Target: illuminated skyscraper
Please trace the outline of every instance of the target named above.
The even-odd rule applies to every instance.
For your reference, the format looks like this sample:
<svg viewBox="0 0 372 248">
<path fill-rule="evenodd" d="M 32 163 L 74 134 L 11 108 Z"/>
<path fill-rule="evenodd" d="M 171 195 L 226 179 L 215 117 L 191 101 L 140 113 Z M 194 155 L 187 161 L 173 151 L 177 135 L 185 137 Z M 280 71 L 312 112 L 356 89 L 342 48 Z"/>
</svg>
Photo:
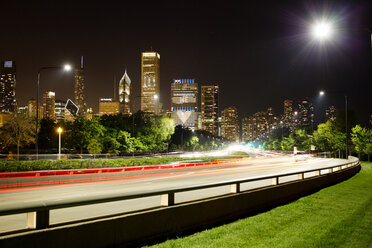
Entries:
<svg viewBox="0 0 372 248">
<path fill-rule="evenodd" d="M 192 130 L 198 129 L 198 85 L 194 79 L 174 79 L 171 85 L 171 117 L 174 121 L 176 126 L 181 125 L 184 127 L 190 128 Z"/>
<path fill-rule="evenodd" d="M 219 86 L 217 85 L 204 85 L 202 86 L 201 87 L 201 111 L 202 129 L 209 132 L 213 135 L 218 136 L 218 131 L 219 127 L 218 123 L 219 111 Z"/>
<path fill-rule="evenodd" d="M 66 101 L 60 100 L 55 100 L 55 109 L 56 119 L 58 122 L 62 122 L 65 121 L 65 114 L 66 110 L 65 112 Z"/>
<path fill-rule="evenodd" d="M 269 137 L 271 133 L 279 124 L 279 119 L 273 114 L 273 110 L 270 106 L 266 111 L 261 111 L 256 113 L 249 117 L 246 124 L 247 126 L 247 134 L 244 135 L 245 141 L 248 140 L 252 141 L 253 140 L 260 137 L 263 138 L 269 138 Z"/>
<path fill-rule="evenodd" d="M 86 117 L 86 113 L 87 107 L 86 105 L 84 92 L 85 84 L 84 68 L 83 59 L 83 55 L 81 58 L 81 64 L 80 68 L 76 68 L 75 71 L 75 80 L 74 89 L 75 99 L 75 103 L 79 108 L 79 115 Z"/>
<path fill-rule="evenodd" d="M 119 107 L 120 105 L 118 101 L 113 101 L 113 99 L 111 98 L 100 98 L 99 105 L 99 116 L 106 115 L 114 115 L 119 114 Z"/>
<path fill-rule="evenodd" d="M 332 120 L 332 121 L 336 119 L 336 108 L 333 106 L 328 106 L 325 111 L 325 119 L 326 121 L 331 120 Z"/>
<path fill-rule="evenodd" d="M 16 66 L 14 61 L 4 61 L 1 63 L 0 72 L 0 112 L 3 113 L 10 113 L 15 111 L 16 107 L 15 91 L 16 87 Z"/>
<path fill-rule="evenodd" d="M 310 98 L 306 98 L 304 99 L 298 103 L 299 125 L 299 126 L 306 127 L 313 127 L 314 119 L 314 108 L 312 104 L 309 99 Z"/>
<path fill-rule="evenodd" d="M 153 113 L 158 114 L 160 109 L 159 110 L 160 103 L 159 105 L 160 89 L 160 55 L 156 52 L 142 52 L 141 69 L 141 111 Z"/>
<path fill-rule="evenodd" d="M 245 142 L 249 140 L 249 118 L 247 117 L 243 117 L 242 120 L 242 142 Z"/>
<path fill-rule="evenodd" d="M 119 95 L 120 109 L 120 113 L 125 114 L 131 114 L 131 81 L 128 75 L 126 69 L 125 72 L 119 83 Z"/>
<path fill-rule="evenodd" d="M 288 100 L 284 100 L 284 105 L 283 120 L 283 126 L 287 128 L 289 128 L 291 126 L 293 117 L 293 102 L 294 101 L 286 99 Z"/>
<path fill-rule="evenodd" d="M 221 115 L 222 119 L 222 137 L 231 141 L 239 142 L 239 130 L 238 119 L 238 115 L 236 107 L 228 107 L 223 110 Z"/>
<path fill-rule="evenodd" d="M 43 94 L 43 110 L 44 108 L 43 114 L 43 118 L 48 119 L 56 120 L 55 109 L 55 92 L 50 91 Z"/>
</svg>

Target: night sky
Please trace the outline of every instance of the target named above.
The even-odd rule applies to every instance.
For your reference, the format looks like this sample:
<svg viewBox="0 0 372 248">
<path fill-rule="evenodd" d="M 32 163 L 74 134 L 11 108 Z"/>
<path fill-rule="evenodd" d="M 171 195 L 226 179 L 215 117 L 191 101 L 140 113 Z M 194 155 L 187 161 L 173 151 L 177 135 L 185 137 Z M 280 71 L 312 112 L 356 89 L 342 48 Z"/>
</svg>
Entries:
<svg viewBox="0 0 372 248">
<path fill-rule="evenodd" d="M 43 66 L 57 66 L 69 63 L 79 66 L 80 56 L 84 54 L 87 104 L 97 112 L 99 97 L 112 97 L 114 75 L 118 81 L 126 68 L 134 86 L 135 96 L 140 93 L 140 72 L 141 52 L 152 49 L 160 53 L 161 101 L 168 110 L 170 105 L 170 85 L 173 78 L 195 78 L 199 84 L 219 82 L 221 89 L 220 109 L 233 105 L 237 107 L 241 118 L 272 106 L 276 114 L 282 113 L 284 99 L 299 99 L 310 96 L 318 109 L 317 116 L 324 115 L 318 110 L 328 104 L 343 108 L 344 94 L 348 96 L 351 108 L 355 110 L 363 120 L 367 121 L 372 113 L 372 69 L 369 31 L 365 28 L 372 29 L 372 4 L 366 1 L 155 1 L 151 2 L 137 1 L 87 1 L 83 3 L 61 1 L 57 3 L 28 1 L 22 3 L 15 1 L 1 1 L 1 19 L 0 60 L 15 60 L 17 67 L 17 82 L 16 95 L 20 106 L 24 106 L 29 99 L 36 96 L 37 70 Z M 41 94 L 49 89 L 55 91 L 57 99 L 73 98 L 73 74 L 59 71 L 44 71 L 41 80 Z M 321 16 L 333 20 L 337 35 L 329 42 L 322 44 L 313 41 L 308 34 L 310 22 Z M 320 100 L 317 94 L 320 89 L 328 92 L 327 96 Z"/>
</svg>

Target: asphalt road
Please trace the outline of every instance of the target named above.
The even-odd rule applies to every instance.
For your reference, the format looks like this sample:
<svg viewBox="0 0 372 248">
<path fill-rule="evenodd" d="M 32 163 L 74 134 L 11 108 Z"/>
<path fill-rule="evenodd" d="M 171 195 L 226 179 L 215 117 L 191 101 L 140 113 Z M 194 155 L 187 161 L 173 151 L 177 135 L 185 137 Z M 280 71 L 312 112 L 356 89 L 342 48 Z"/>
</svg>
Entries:
<svg viewBox="0 0 372 248">
<path fill-rule="evenodd" d="M 183 187 L 223 181 L 248 178 L 280 173 L 299 172 L 311 169 L 319 169 L 329 166 L 345 163 L 345 160 L 312 158 L 302 161 L 295 161 L 292 157 L 282 156 L 265 158 L 253 158 L 234 163 L 215 166 L 205 166 L 171 169 L 140 171 L 120 173 L 108 173 L 81 175 L 39 177 L 25 178 L 0 179 L 0 209 L 29 205 L 36 203 L 52 203 L 87 198 L 91 198 L 108 195 L 140 194 L 157 190 L 165 190 L 177 187 Z M 160 206 L 160 196 L 151 197 L 78 207 L 54 210 L 50 214 L 51 225 L 66 222 L 126 212 Z M 176 203 L 228 193 L 231 189 L 227 186 L 215 188 L 193 191 L 176 194 L 175 199 Z M 26 228 L 26 213 L 8 216 L 0 216 L 0 232 Z M 248 183 L 241 185 L 241 190 L 271 185 L 271 180 L 260 181 Z M 298 179 L 296 176 L 281 178 L 281 182 Z M 304 177 L 313 176 L 310 172 Z"/>
</svg>

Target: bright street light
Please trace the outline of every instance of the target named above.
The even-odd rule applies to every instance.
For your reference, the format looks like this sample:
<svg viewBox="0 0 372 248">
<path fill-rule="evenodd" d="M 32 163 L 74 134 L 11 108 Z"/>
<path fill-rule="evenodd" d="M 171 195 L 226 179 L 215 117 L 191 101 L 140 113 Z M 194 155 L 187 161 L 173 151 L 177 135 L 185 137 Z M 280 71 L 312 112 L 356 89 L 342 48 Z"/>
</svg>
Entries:
<svg viewBox="0 0 372 248">
<path fill-rule="evenodd" d="M 158 95 L 154 95 L 154 99 L 157 100 L 158 99 Z"/>
<path fill-rule="evenodd" d="M 333 28 L 331 23 L 327 21 L 323 20 L 322 21 L 318 21 L 314 24 L 311 27 L 311 34 L 313 37 L 314 38 L 319 41 L 322 41 L 330 39 L 333 33 Z"/>
<path fill-rule="evenodd" d="M 72 69 L 71 65 L 67 64 L 65 65 L 64 66 L 64 70 L 66 71 L 70 71 Z"/>
<path fill-rule="evenodd" d="M 326 93 L 324 91 L 320 91 L 319 94 L 321 96 L 322 96 Z"/>
<path fill-rule="evenodd" d="M 60 161 L 61 155 L 61 134 L 63 131 L 63 130 L 60 126 L 57 130 L 57 131 L 59 135 L 59 149 L 58 158 Z"/>
</svg>

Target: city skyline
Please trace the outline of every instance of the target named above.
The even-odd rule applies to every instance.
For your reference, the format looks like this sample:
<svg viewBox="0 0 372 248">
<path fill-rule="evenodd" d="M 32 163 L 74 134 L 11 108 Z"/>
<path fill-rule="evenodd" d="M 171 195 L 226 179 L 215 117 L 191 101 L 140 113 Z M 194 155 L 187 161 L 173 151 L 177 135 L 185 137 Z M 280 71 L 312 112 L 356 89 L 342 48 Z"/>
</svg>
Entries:
<svg viewBox="0 0 372 248">
<path fill-rule="evenodd" d="M 0 51 L 0 60 L 14 60 L 17 64 L 17 84 L 16 93 L 19 106 L 24 106 L 30 98 L 36 98 L 36 71 L 42 66 L 58 66 L 68 62 L 78 66 L 80 56 L 84 56 L 84 65 L 87 108 L 92 106 L 97 113 L 99 97 L 112 97 L 112 77 L 120 78 L 126 67 L 130 76 L 134 89 L 133 95 L 140 95 L 140 80 L 141 52 L 149 50 L 151 46 L 162 56 L 160 79 L 160 102 L 164 104 L 164 109 L 170 109 L 170 86 L 173 78 L 194 78 L 201 84 L 212 82 L 219 82 L 221 90 L 221 109 L 232 105 L 237 107 L 240 116 L 248 116 L 263 109 L 280 104 L 283 100 L 310 97 L 321 110 L 330 104 L 341 110 L 343 106 L 343 94 L 348 94 L 351 109 L 355 110 L 364 121 L 369 119 L 371 104 L 368 100 L 368 92 L 371 92 L 371 73 L 368 35 L 361 30 L 344 32 L 343 42 L 334 43 L 321 48 L 322 52 L 328 49 L 323 57 L 315 46 L 312 53 L 304 50 L 308 44 L 302 36 L 306 31 L 304 26 L 298 27 L 306 19 L 311 19 L 311 13 L 326 7 L 322 5 L 309 7 L 304 4 L 287 1 L 282 3 L 252 4 L 249 9 L 244 9 L 244 5 L 222 6 L 221 2 L 216 2 L 209 11 L 205 3 L 183 3 L 179 6 L 170 3 L 151 6 L 153 10 L 172 10 L 184 14 L 190 14 L 188 19 L 167 17 L 161 12 L 158 26 L 145 21 L 156 15 L 149 10 L 144 11 L 150 15 L 140 22 L 136 14 L 141 8 L 142 4 L 131 4 L 124 6 L 133 10 L 124 32 L 117 32 L 116 28 L 123 24 L 116 16 L 108 20 L 102 19 L 102 24 L 92 21 L 92 15 L 98 11 L 98 7 L 94 4 L 89 5 L 89 11 L 83 13 L 86 21 L 75 26 L 71 24 L 80 18 L 79 13 L 87 6 L 78 4 L 74 10 L 67 7 L 59 9 L 49 6 L 39 11 L 27 3 L 19 8 L 25 12 L 25 18 L 36 11 L 35 24 L 41 24 L 45 15 L 51 18 L 51 23 L 58 22 L 57 27 L 53 28 L 49 25 L 39 27 L 42 35 L 34 37 L 30 34 L 37 29 L 29 24 L 21 26 L 23 18 L 7 25 L 12 35 L 4 37 Z M 342 5 L 351 15 L 341 11 L 341 3 L 330 3 L 329 13 L 340 14 L 339 23 L 349 28 L 370 26 L 371 20 L 367 15 L 370 5 L 367 1 L 359 1 L 360 5 L 351 3 Z M 74 73 L 52 71 L 43 73 L 40 86 L 42 92 L 49 90 L 57 92 L 59 99 L 73 99 Z M 117 10 L 104 5 L 102 17 L 115 13 L 125 7 L 118 3 Z M 327 98 L 317 102 L 317 94 L 320 89 L 330 93 Z M 70 15 L 66 27 L 59 23 L 67 9 Z M 16 4 L 10 4 L 6 16 L 17 13 Z M 258 28 L 254 23 L 254 19 L 262 20 L 262 25 Z M 118 39 L 107 44 L 107 40 L 116 35 Z M 281 108 L 275 108 L 276 114 L 281 113 Z M 107 24 L 114 25 L 105 31 Z M 134 104 L 138 108 L 139 104 L 137 98 Z M 108 37 L 104 38 L 99 35 L 106 33 Z M 219 17 L 221 13 L 225 13 L 225 18 Z M 26 42 L 21 42 L 23 36 Z"/>
</svg>

